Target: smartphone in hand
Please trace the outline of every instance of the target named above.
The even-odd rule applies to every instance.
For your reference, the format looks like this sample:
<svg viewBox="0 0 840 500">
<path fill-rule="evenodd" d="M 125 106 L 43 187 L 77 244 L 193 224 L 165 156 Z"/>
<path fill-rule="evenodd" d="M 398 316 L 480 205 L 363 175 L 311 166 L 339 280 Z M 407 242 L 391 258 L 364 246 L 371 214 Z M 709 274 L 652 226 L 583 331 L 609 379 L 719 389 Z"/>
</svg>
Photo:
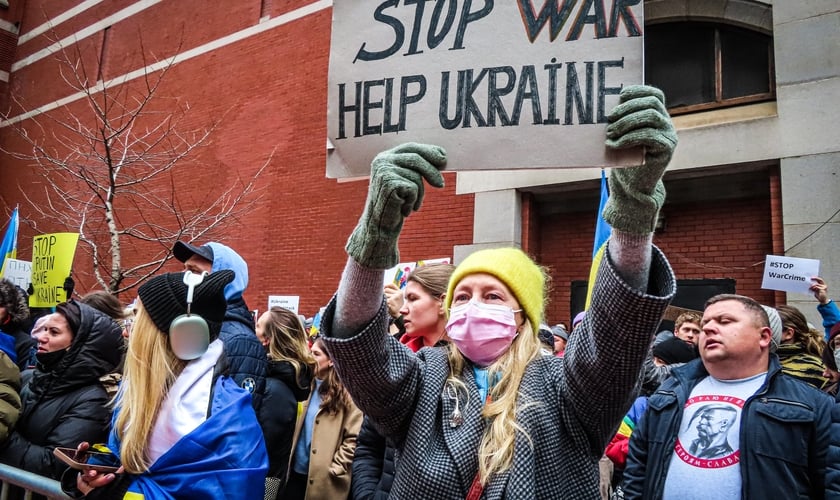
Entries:
<svg viewBox="0 0 840 500">
<path fill-rule="evenodd" d="M 58 447 L 54 449 L 54 455 L 60 460 L 74 469 L 85 471 L 92 470 L 103 473 L 109 473 L 116 472 L 119 468 L 119 461 L 116 456 L 111 453 L 107 453 L 88 450 L 82 451 L 78 451 L 72 448 L 66 448 Z"/>
</svg>

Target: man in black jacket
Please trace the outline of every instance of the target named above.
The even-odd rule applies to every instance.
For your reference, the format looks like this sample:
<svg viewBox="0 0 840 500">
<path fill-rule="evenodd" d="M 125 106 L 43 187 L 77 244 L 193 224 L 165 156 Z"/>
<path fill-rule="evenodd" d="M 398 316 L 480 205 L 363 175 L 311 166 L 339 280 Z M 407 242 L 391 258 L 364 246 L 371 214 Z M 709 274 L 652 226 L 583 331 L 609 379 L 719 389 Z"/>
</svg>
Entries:
<svg viewBox="0 0 840 500">
<path fill-rule="evenodd" d="M 227 309 L 219 338 L 223 343 L 227 367 L 226 372 L 236 383 L 251 393 L 253 406 L 258 415 L 265 389 L 265 377 L 267 366 L 267 359 L 264 349 L 256 337 L 253 317 L 242 295 L 248 284 L 248 265 L 237 252 L 223 244 L 211 242 L 201 246 L 196 246 L 178 241 L 173 248 L 173 256 L 184 264 L 185 269 L 197 273 L 205 271 L 209 273 L 226 269 L 234 271 L 235 279 L 225 287 L 225 297 L 227 301 Z"/>
</svg>

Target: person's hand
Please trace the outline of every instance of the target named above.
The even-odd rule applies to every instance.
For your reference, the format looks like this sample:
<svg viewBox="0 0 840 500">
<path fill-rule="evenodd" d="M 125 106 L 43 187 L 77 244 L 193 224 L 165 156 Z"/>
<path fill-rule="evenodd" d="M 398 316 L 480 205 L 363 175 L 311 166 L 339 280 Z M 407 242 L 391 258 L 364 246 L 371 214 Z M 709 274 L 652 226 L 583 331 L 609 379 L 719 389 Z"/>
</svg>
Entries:
<svg viewBox="0 0 840 500">
<path fill-rule="evenodd" d="M 824 280 L 820 277 L 812 277 L 811 279 L 814 283 L 809 289 L 813 292 L 814 296 L 822 306 L 826 304 L 830 301 L 828 294 L 828 287 Z"/>
<path fill-rule="evenodd" d="M 389 314 L 393 318 L 398 318 L 400 315 L 400 309 L 402 308 L 404 301 L 403 291 L 396 285 L 392 283 L 387 283 L 384 288 L 384 293 Z"/>
<path fill-rule="evenodd" d="M 75 282 L 72 277 L 73 276 L 68 276 L 64 281 L 63 286 L 66 296 L 66 301 L 70 301 L 72 299 L 72 295 L 75 287 Z"/>
<path fill-rule="evenodd" d="M 446 154 L 443 148 L 433 145 L 406 143 L 378 154 L 372 162 L 369 188 L 365 210 L 345 247 L 348 254 L 357 262 L 366 267 L 376 269 L 387 269 L 396 265 L 399 261 L 397 242 L 406 216 L 420 208 L 424 194 L 424 179 L 435 187 L 443 187 L 444 179 L 439 170 L 445 166 Z"/>
<path fill-rule="evenodd" d="M 614 228 L 627 233 L 646 234 L 653 232 L 658 214 L 665 198 L 665 189 L 661 179 L 677 144 L 676 132 L 665 106 L 664 94 L 658 89 L 648 86 L 639 85 L 625 87 L 620 94 L 620 103 L 608 115 L 606 146 L 616 149 L 643 146 L 645 150 L 645 163 L 639 167 L 612 168 L 609 179 L 610 195 L 603 212 L 604 219 Z"/>
<path fill-rule="evenodd" d="M 83 471 L 77 474 L 76 483 L 77 489 L 85 495 L 88 495 L 93 489 L 104 486 L 112 482 L 116 478 L 116 474 L 124 473 L 124 469 L 121 465 L 116 472 L 110 473 L 104 473 L 91 469 Z M 82 442 L 76 447 L 77 452 L 83 452 L 88 450 L 90 446 L 88 442 Z"/>
</svg>

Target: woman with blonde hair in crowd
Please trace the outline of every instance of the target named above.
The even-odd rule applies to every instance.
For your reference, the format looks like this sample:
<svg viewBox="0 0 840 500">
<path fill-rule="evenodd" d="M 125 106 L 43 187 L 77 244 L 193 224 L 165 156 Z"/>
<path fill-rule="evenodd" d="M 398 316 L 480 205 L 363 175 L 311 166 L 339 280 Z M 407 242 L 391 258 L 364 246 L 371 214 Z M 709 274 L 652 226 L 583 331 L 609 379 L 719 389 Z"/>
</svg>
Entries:
<svg viewBox="0 0 840 500">
<path fill-rule="evenodd" d="M 269 457 L 269 469 L 266 487 L 276 494 L 286 481 L 300 402 L 306 401 L 310 394 L 310 386 L 316 363 L 310 351 L 304 327 L 297 315 L 288 309 L 275 306 L 261 315 L 256 323 L 256 335 L 266 350 L 268 361 L 266 376 L 266 389 L 260 411 L 264 434 Z"/>
<path fill-rule="evenodd" d="M 353 402 L 335 372 L 332 360 L 326 354 L 321 337 L 316 337 L 311 350 L 316 362 L 315 377 L 310 397 L 303 407 L 303 418 L 299 420 L 295 432 L 291 469 L 285 490 L 279 497 L 285 500 L 329 500 L 346 498 L 350 490 L 353 457 L 358 433 L 362 420 L 362 414 Z"/>
<path fill-rule="evenodd" d="M 518 248 L 483 249 L 466 257 L 451 276 L 444 301 L 450 343 L 447 349 L 422 349 L 415 355 L 387 334 L 387 313 L 381 290 L 384 271 L 399 262 L 397 243 L 406 216 L 421 206 L 426 182 L 442 188 L 446 154 L 440 147 L 407 143 L 379 154 L 373 161 L 366 207 L 347 243 L 348 260 L 337 292 L 322 316 L 323 341 L 343 381 L 368 418 L 397 446 L 399 453 L 391 495 L 396 498 L 539 498 L 596 498 L 598 494 L 598 460 L 630 404 L 641 365 L 660 320 L 676 289 L 675 277 L 663 255 L 652 244 L 653 229 L 665 194 L 661 180 L 677 140 L 660 91 L 642 85 L 623 88 L 619 105 L 608 115 L 607 145 L 614 148 L 645 146 L 645 165 L 611 170 L 610 197 L 602 215 L 614 229 L 594 285 L 591 308 L 570 339 L 563 359 L 543 354 L 536 330 L 543 321 L 546 296 L 546 272 Z M 551 480 L 559 469 L 563 480 Z"/>
<path fill-rule="evenodd" d="M 783 372 L 821 389 L 827 384 L 828 378 L 824 376 L 825 366 L 822 360 L 822 356 L 825 346 L 825 340 L 822 333 L 809 327 L 807 320 L 802 312 L 792 305 L 780 305 L 775 308 L 779 314 L 782 324 L 781 344 L 776 351 L 782 366 Z"/>
<path fill-rule="evenodd" d="M 221 342 L 218 338 L 226 308 L 224 288 L 235 276 L 231 270 L 209 274 L 171 273 L 154 277 L 139 287 L 136 320 L 130 338 L 123 379 L 117 397 L 107 446 L 121 465 L 117 473 L 99 473 L 92 469 L 77 473 L 71 469 L 62 477 L 62 487 L 71 495 L 84 494 L 92 498 L 146 498 L 150 499 L 197 498 L 262 498 L 268 462 L 263 437 L 247 391 L 225 376 Z M 88 443 L 80 443 L 78 450 L 88 450 Z"/>
</svg>

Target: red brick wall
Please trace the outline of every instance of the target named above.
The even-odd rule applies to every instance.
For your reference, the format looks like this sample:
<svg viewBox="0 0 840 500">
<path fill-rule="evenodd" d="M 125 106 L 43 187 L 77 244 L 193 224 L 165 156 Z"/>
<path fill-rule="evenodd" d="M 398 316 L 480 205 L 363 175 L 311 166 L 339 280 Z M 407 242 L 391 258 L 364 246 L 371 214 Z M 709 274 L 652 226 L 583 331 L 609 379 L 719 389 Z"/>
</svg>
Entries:
<svg viewBox="0 0 840 500">
<path fill-rule="evenodd" d="M 760 289 L 765 255 L 772 252 L 769 193 L 767 198 L 750 200 L 717 202 L 704 204 L 668 205 L 664 208 L 667 226 L 664 232 L 655 235 L 654 243 L 661 248 L 669 260 L 678 279 L 698 279 L 731 278 L 736 280 L 736 291 L 767 304 L 775 304 L 774 292 Z M 541 219 L 542 235 L 541 262 L 551 268 L 553 281 L 553 290 L 547 310 L 547 319 L 552 322 L 569 321 L 570 283 L 574 280 L 587 280 L 590 267 L 595 218 L 593 213 L 577 213 Z"/>
<path fill-rule="evenodd" d="M 200 129 L 219 122 L 208 146 L 197 153 L 194 163 L 179 167 L 174 173 L 184 197 L 200 204 L 203 198 L 218 196 L 237 175 L 247 178 L 275 152 L 260 183 L 263 196 L 253 210 L 226 232 L 223 241 L 239 251 L 250 264 L 251 286 L 245 296 L 252 308 L 265 309 L 267 294 L 301 295 L 301 311 L 310 316 L 333 294 L 346 258 L 343 247 L 363 208 L 366 182 L 339 183 L 325 178 L 326 100 L 331 8 L 175 65 L 159 89 L 159 95 L 172 98 L 153 104 L 151 110 L 190 109 L 181 129 Z M 769 210 L 781 210 L 767 200 L 717 203 L 701 206 L 666 207 L 668 229 L 655 240 L 669 255 L 680 278 L 736 278 L 739 292 L 772 303 L 772 294 L 758 289 L 764 256 L 772 250 Z M 210 9 L 203 3 L 184 0 L 158 4 L 108 29 L 103 74 L 107 78 L 172 55 L 179 47 L 182 52 L 257 23 L 263 7 L 274 17 L 309 3 L 305 1 L 249 0 Z M 554 287 L 548 312 L 549 321 L 569 320 L 569 281 L 587 279 L 595 218 L 591 212 L 542 219 L 528 198 L 523 204 L 523 247 L 553 269 Z M 451 256 L 452 246 L 472 243 L 474 196 L 455 196 L 455 176 L 447 174 L 445 190 L 429 189 L 422 211 L 408 218 L 401 241 L 402 261 Z M 61 230 L 51 220 L 37 220 L 18 190 L 20 184 L 42 203 L 38 177 L 28 166 L 5 155 L 0 160 L 0 211 L 21 203 L 21 216 L 29 220 L 21 226 L 19 257 L 28 258 L 33 234 Z M 67 95 L 54 58 L 47 58 L 12 74 L 11 90 L 32 108 Z M 43 23 L 44 15 L 57 15 L 78 2 L 35 0 L 25 3 L 21 34 Z M 128 0 L 105 2 L 55 29 L 63 37 L 132 3 Z M 105 37 L 101 32 L 83 41 L 84 59 L 95 74 L 95 60 Z M 75 270 L 82 292 L 94 288 L 89 269 L 80 254 Z M 31 54 L 51 43 L 44 36 L 18 47 L 17 58 Z M 154 245 L 126 250 L 126 265 L 143 261 Z M 0 130 L 0 146 L 12 149 L 23 147 L 8 128 Z M 82 102 L 69 106 L 78 116 L 84 114 Z M 140 56 L 140 38 L 148 59 Z M 173 261 L 165 270 L 179 269 Z"/>
<path fill-rule="evenodd" d="M 326 93 L 331 9 L 325 10 L 174 66 L 159 89 L 159 95 L 171 98 L 153 104 L 151 110 L 163 111 L 189 106 L 189 113 L 179 127 L 183 130 L 198 129 L 219 122 L 210 142 L 194 159 L 174 171 L 180 195 L 194 203 L 218 196 L 238 175 L 246 179 L 274 154 L 259 184 L 263 195 L 252 211 L 241 218 L 220 239 L 243 255 L 250 268 L 250 285 L 245 297 L 251 308 L 265 310 L 268 295 L 300 295 L 300 312 L 310 316 L 332 296 L 347 258 L 343 247 L 364 207 L 367 182 L 340 183 L 325 177 L 326 147 Z M 258 22 L 261 1 L 239 2 L 196 18 L 197 2 L 163 2 L 110 29 L 104 73 L 111 76 L 140 67 L 138 29 L 150 34 L 142 39 L 146 49 L 160 58 L 172 53 L 183 29 L 186 49 Z M 451 256 L 453 246 L 472 243 L 473 195 L 455 196 L 455 174 L 446 174 L 446 189 L 428 189 L 423 209 L 407 220 L 400 243 L 402 261 Z M 23 222 L 19 238 L 19 258 L 29 258 L 33 234 L 62 230 L 48 220 L 37 220 L 17 189 L 18 182 L 43 203 L 43 196 L 38 194 L 39 179 L 26 164 L 4 157 L 0 166 L 0 210 L 21 203 L 21 217 L 32 219 L 36 226 Z M 57 78 L 57 63 L 49 57 L 12 75 L 22 97 L 39 105 L 68 94 Z M 81 251 L 77 255 L 74 271 L 80 293 L 96 288 L 88 262 Z M 157 248 L 151 245 L 129 249 L 122 254 L 128 266 L 142 261 Z M 0 146 L 19 149 L 24 147 L 8 128 L 0 130 Z M 289 10 L 289 3 L 274 1 L 269 6 L 275 15 Z M 42 0 L 34 5 L 50 5 L 48 12 L 63 12 L 56 1 Z M 95 51 L 101 47 L 102 35 L 91 37 L 86 46 Z M 69 106 L 78 115 L 85 113 L 83 102 Z M 179 270 L 179 264 L 173 261 L 165 266 L 166 271 Z M 131 291 L 120 298 L 128 301 L 136 294 Z M 44 44 L 32 40 L 33 48 Z M 143 84 L 139 79 L 130 86 Z"/>
</svg>

